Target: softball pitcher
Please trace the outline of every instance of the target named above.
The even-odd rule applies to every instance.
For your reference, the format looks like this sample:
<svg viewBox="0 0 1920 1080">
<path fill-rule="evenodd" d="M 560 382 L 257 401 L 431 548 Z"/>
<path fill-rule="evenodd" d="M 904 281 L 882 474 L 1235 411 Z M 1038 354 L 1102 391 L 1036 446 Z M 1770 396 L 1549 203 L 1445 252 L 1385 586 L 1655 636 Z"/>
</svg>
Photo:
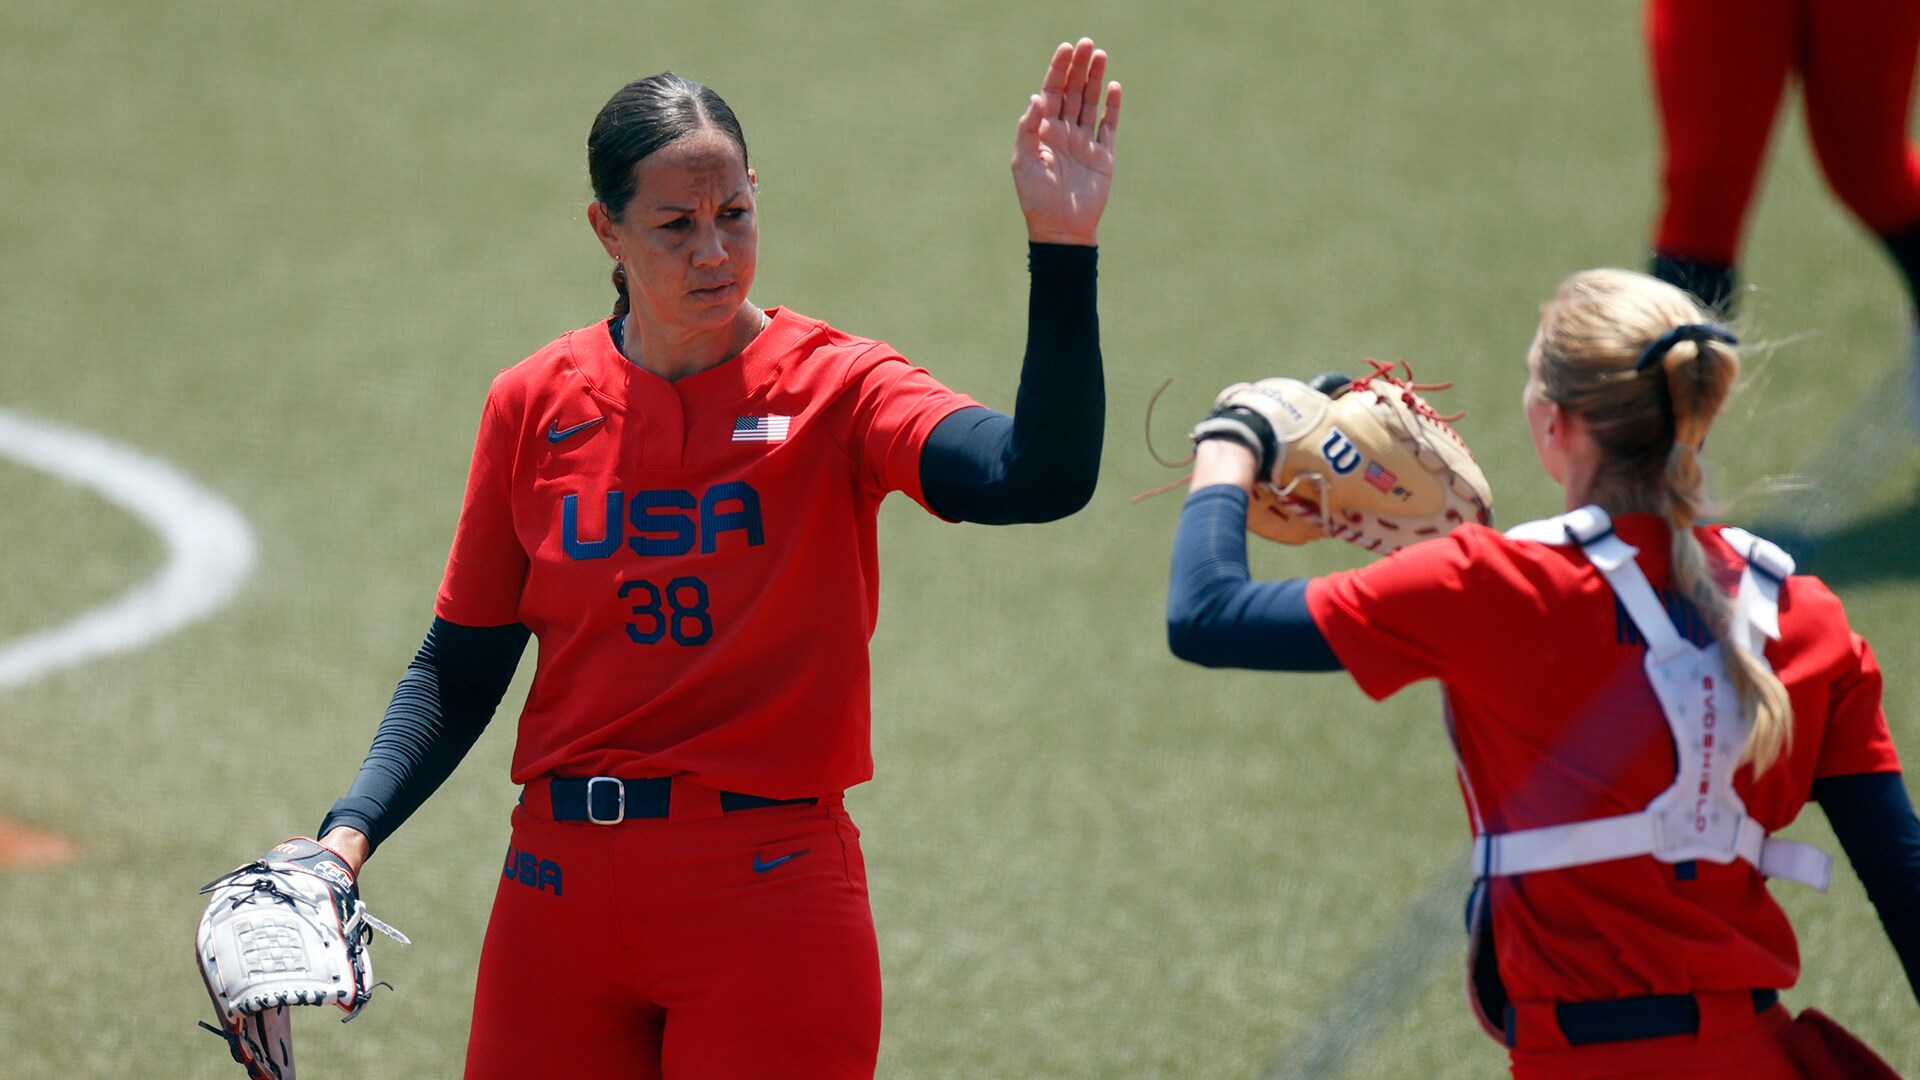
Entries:
<svg viewBox="0 0 1920 1080">
<path fill-rule="evenodd" d="M 354 785 L 325 818 L 321 840 L 357 873 L 370 852 L 438 787 L 477 738 L 506 690 L 529 635 L 540 641 L 534 679 L 519 725 L 511 777 L 523 786 L 482 955 L 465 1076 L 871 1077 L 880 1026 L 880 974 L 858 833 L 842 806 L 842 792 L 870 777 L 868 644 L 878 613 L 876 511 L 893 490 L 951 521 L 1042 522 L 1073 513 L 1091 497 L 1099 462 L 1105 400 L 1095 301 L 1096 234 L 1112 176 L 1121 87 L 1104 82 L 1107 55 L 1085 39 L 1059 47 L 1018 125 L 1012 168 L 1029 239 L 1029 333 L 1015 417 L 982 408 L 883 344 L 752 298 L 759 235 L 755 182 L 739 120 L 713 90 L 667 73 L 628 84 L 600 111 L 588 139 L 592 231 L 613 262 L 614 316 L 564 335 L 494 380 L 482 414 L 464 502 L 428 635 L 398 688 Z"/>
<path fill-rule="evenodd" d="M 1920 994 L 1920 833 L 1881 706 L 1881 672 L 1832 593 L 1767 541 L 1730 526 L 1695 524 L 1704 504 L 1700 449 L 1739 369 L 1734 340 L 1678 288 L 1630 271 L 1590 271 L 1568 279 L 1548 305 L 1526 360 L 1525 414 L 1541 464 L 1566 494 L 1566 515 L 1499 532 L 1472 521 L 1359 569 L 1306 581 L 1250 582 L 1245 552 L 1250 491 L 1273 456 L 1243 412 L 1266 409 L 1257 396 L 1235 393 L 1199 428 L 1195 474 L 1175 542 L 1166 620 L 1174 653 L 1195 663 L 1289 671 L 1345 670 L 1376 700 L 1422 678 L 1439 679 L 1474 837 L 1472 1002 L 1520 1078 L 1891 1076 L 1846 1032 L 1811 1009 L 1795 1021 L 1777 1001 L 1799 972 L 1795 937 L 1766 880 L 1775 876 L 1826 888 L 1829 855 L 1776 837 L 1810 800 L 1820 803 L 1875 905 L 1912 984 Z M 1352 441 L 1339 443 L 1350 460 L 1325 464 L 1361 471 Z"/>
</svg>

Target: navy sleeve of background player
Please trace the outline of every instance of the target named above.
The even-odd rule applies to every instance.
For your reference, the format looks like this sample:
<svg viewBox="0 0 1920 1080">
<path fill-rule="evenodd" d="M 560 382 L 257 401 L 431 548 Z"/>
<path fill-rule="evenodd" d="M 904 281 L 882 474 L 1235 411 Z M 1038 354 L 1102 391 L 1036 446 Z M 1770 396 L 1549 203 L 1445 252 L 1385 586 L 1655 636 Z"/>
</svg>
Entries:
<svg viewBox="0 0 1920 1080">
<path fill-rule="evenodd" d="M 435 617 L 418 653 L 401 678 L 368 753 L 348 793 L 333 805 L 316 836 L 323 836 L 334 826 L 343 825 L 360 830 L 375 848 L 405 821 L 451 774 L 484 730 L 510 683 L 531 632 L 521 624 L 481 628 L 461 626 Z"/>
<path fill-rule="evenodd" d="M 1028 251 L 1031 276 L 1027 343 L 1013 417 L 981 407 L 961 409 L 942 420 L 928 436 L 919 465 L 927 505 L 944 518 L 988 524 L 1032 523 L 1058 519 L 1083 508 L 1091 498 L 1097 481 L 1104 432 L 1105 396 L 1096 301 L 1096 247 L 1033 243 Z"/>
<path fill-rule="evenodd" d="M 1178 658 L 1206 666 L 1295 671 L 1335 671 L 1343 668 L 1313 620 L 1306 601 L 1307 580 L 1251 582 L 1246 551 L 1247 493 L 1232 485 L 1212 485 L 1191 494 L 1184 506 L 1175 539 L 1166 615 L 1170 648 Z"/>
<path fill-rule="evenodd" d="M 1812 795 L 1820 804 L 1881 919 L 1916 997 L 1920 1001 L 1920 825 L 1899 772 L 1861 774 L 1820 779 L 1812 784 Z"/>
</svg>

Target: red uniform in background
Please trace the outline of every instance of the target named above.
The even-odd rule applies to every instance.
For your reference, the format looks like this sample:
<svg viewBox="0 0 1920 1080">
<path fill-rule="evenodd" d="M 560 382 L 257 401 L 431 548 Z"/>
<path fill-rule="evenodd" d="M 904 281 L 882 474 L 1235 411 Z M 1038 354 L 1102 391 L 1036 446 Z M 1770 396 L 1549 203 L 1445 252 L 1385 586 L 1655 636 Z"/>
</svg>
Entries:
<svg viewBox="0 0 1920 1080">
<path fill-rule="evenodd" d="M 526 787 L 482 956 L 468 1075 L 627 1075 L 655 1060 L 672 1076 L 692 1062 L 718 1076 L 870 1075 L 878 1038 L 880 972 L 857 832 L 840 805 L 841 791 L 870 777 L 868 646 L 877 615 L 876 513 L 885 494 L 899 490 L 920 501 L 920 456 L 929 431 L 951 412 L 974 404 L 885 347 L 778 308 L 769 326 L 734 361 L 670 383 L 626 360 L 603 323 L 566 335 L 494 381 L 483 416 L 464 505 L 435 614 L 465 626 L 524 623 L 539 639 L 538 668 L 519 725 L 512 778 Z M 670 817 L 639 821 L 633 786 L 616 805 L 610 783 L 587 793 L 592 816 L 630 819 L 610 830 L 555 823 L 552 777 L 670 778 Z M 721 813 L 741 797 L 815 801 Z"/>
<path fill-rule="evenodd" d="M 1473 525 L 1360 569 L 1312 581 L 1306 596 L 1315 623 L 1362 690 L 1379 699 L 1420 678 L 1440 679 L 1476 833 L 1502 833 L 1639 811 L 1674 782 L 1674 739 L 1642 667 L 1646 649 L 1608 584 L 1578 548 L 1520 541 Z M 1500 980 L 1516 1009 L 1692 993 L 1744 1003 L 1749 991 L 1787 988 L 1797 979 L 1799 960 L 1793 932 L 1762 877 L 1748 862 L 1669 864 L 1640 856 L 1487 881 Z M 1780 594 L 1781 639 L 1767 644 L 1766 656 L 1789 693 L 1795 718 L 1791 751 L 1757 780 L 1743 767 L 1734 783 L 1748 813 L 1772 832 L 1794 821 L 1817 778 L 1899 770 L 1880 702 L 1881 676 L 1865 641 L 1850 631 L 1840 604 L 1816 578 L 1794 576 Z M 1670 1064 L 1679 1075 L 1794 1076 L 1771 1034 L 1789 1019 L 1778 1005 L 1759 1013 L 1749 1004 L 1702 1020 L 1701 1036 L 1514 1052 L 1516 1076 L 1584 1061 Z M 1668 527 L 1652 515 L 1620 515 L 1613 524 L 1655 589 L 1671 589 Z M 1713 527 L 1696 531 L 1724 585 L 1743 565 Z"/>
<path fill-rule="evenodd" d="M 1920 36 L 1920 5 L 1907 0 L 1649 0 L 1646 25 L 1655 93 L 1663 137 L 1662 201 L 1655 232 L 1654 275 L 1691 291 L 1715 309 L 1728 309 L 1744 225 L 1790 74 L 1799 76 L 1812 146 L 1831 189 L 1860 222 L 1886 244 L 1920 310 L 1920 157 L 1908 135 L 1908 122 Z"/>
</svg>

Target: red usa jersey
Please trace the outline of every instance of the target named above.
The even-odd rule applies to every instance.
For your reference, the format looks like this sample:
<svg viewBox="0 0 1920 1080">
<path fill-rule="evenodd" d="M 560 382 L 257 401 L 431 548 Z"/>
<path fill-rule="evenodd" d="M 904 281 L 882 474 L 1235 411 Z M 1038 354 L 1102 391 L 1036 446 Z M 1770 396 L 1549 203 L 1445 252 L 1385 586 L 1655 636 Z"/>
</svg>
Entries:
<svg viewBox="0 0 1920 1080">
<path fill-rule="evenodd" d="M 537 668 L 520 722 L 511 776 L 519 784 L 545 774 L 645 776 L 683 774 L 706 786 L 782 799 L 834 793 L 871 777 L 868 644 L 877 618 L 876 516 L 884 495 L 898 489 L 924 504 L 918 463 L 926 436 L 947 414 L 978 403 L 943 386 L 883 343 L 848 336 L 818 321 L 775 307 L 768 327 L 734 360 L 671 383 L 629 362 L 615 347 L 606 322 L 569 333 L 495 378 L 482 416 L 463 507 L 435 610 L 440 617 L 463 626 L 526 624 L 538 640 Z"/>
<path fill-rule="evenodd" d="M 1315 622 L 1362 689 L 1377 700 L 1420 678 L 1440 679 L 1470 810 L 1489 832 L 1505 832 L 1640 811 L 1675 780 L 1672 737 L 1643 667 L 1645 646 L 1608 585 L 1578 548 L 1512 540 L 1488 528 L 1469 525 L 1360 569 L 1312 581 L 1306 597 Z M 1502 979 L 1515 1002 L 1570 1002 L 1695 991 L 1787 987 L 1798 977 L 1797 946 L 1789 924 L 1759 874 L 1746 862 L 1665 864 L 1644 856 L 1489 881 L 1494 937 Z M 1769 642 L 1765 655 L 1787 688 L 1794 714 L 1792 750 L 1759 778 L 1742 767 L 1734 784 L 1749 813 L 1772 832 L 1793 821 L 1817 778 L 1900 769 L 1881 707 L 1881 674 L 1865 641 L 1850 630 L 1838 599 L 1815 577 L 1793 576 L 1780 593 L 1781 640 Z M 1684 634 L 1703 641 L 1693 608 L 1673 598 L 1668 527 L 1656 516 L 1631 513 L 1613 521 Z M 1713 526 L 1695 530 L 1722 585 L 1731 590 L 1744 564 Z"/>
</svg>

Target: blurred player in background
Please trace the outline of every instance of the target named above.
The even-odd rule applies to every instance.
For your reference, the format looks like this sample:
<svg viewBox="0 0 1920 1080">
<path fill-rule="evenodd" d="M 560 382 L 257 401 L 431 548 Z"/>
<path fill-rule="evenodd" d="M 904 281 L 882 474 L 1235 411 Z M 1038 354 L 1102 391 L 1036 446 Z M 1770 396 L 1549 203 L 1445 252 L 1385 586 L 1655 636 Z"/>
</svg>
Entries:
<svg viewBox="0 0 1920 1080">
<path fill-rule="evenodd" d="M 1908 135 L 1908 119 L 1920 38 L 1920 4 L 1907 0 L 1649 0 L 1646 26 L 1663 141 L 1663 197 L 1654 240 L 1653 275 L 1688 290 L 1724 318 L 1732 306 L 1744 223 L 1790 73 L 1799 75 L 1811 143 L 1826 178 L 1839 199 L 1881 242 L 1905 277 L 1913 331 L 1907 359 L 1911 415 L 1920 424 L 1920 156 Z"/>
<path fill-rule="evenodd" d="M 590 224 L 611 258 L 619 296 L 613 317 L 564 336 L 495 379 L 484 410 L 461 515 L 428 637 L 401 682 L 355 782 L 323 822 L 322 841 L 358 867 L 454 770 L 506 692 L 529 635 L 539 639 L 537 668 L 519 727 L 511 777 L 524 786 L 481 959 L 466 1076 L 871 1077 L 880 1027 L 880 968 L 857 831 L 842 808 L 842 792 L 870 777 L 868 643 L 877 618 L 876 511 L 896 489 L 946 520 L 1003 523 L 1055 520 L 1084 506 L 1095 486 L 1105 416 L 1095 297 L 1096 230 L 1109 194 L 1121 88 L 1103 82 L 1107 56 L 1087 40 L 1059 48 L 1018 126 L 1012 171 L 1030 242 L 1029 332 L 1015 417 L 985 409 L 879 343 L 750 299 L 759 240 L 754 174 L 738 119 L 714 91 L 668 73 L 633 82 L 608 101 L 589 134 Z"/>
<path fill-rule="evenodd" d="M 1705 502 L 1699 450 L 1739 371 L 1732 340 L 1682 290 L 1629 271 L 1589 271 L 1567 281 L 1548 305 L 1528 357 L 1524 410 L 1543 468 L 1565 491 L 1568 514 L 1501 533 L 1472 523 L 1358 569 L 1310 580 L 1251 582 L 1244 541 L 1256 453 L 1225 429 L 1203 434 L 1174 549 L 1166 620 L 1174 653 L 1199 664 L 1291 671 L 1345 670 L 1376 700 L 1424 677 L 1440 680 L 1475 839 L 1473 998 L 1490 1032 L 1507 1044 L 1515 1077 L 1800 1077 L 1787 1046 L 1818 1076 L 1866 1076 L 1867 1050 L 1813 1010 L 1792 1021 L 1777 997 L 1799 974 L 1796 939 L 1765 878 L 1791 876 L 1823 886 L 1830 861 L 1814 849 L 1769 838 L 1813 799 L 1823 807 L 1920 995 L 1920 832 L 1881 707 L 1881 676 L 1866 642 L 1850 631 L 1839 602 L 1817 578 L 1796 575 L 1780 550 L 1732 527 L 1693 525 Z"/>
</svg>

